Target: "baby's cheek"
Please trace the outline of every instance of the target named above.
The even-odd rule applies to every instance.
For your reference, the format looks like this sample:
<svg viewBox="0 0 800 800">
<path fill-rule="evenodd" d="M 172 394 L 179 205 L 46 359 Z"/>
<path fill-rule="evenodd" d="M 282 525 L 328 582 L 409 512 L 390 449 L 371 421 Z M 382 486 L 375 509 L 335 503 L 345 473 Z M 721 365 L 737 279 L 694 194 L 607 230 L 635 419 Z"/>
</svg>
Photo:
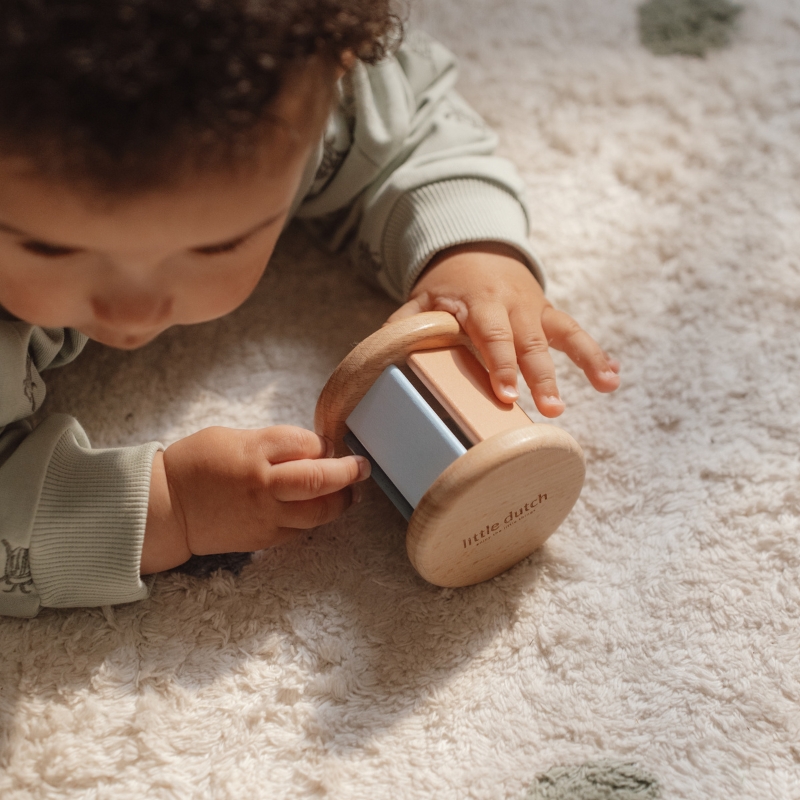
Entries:
<svg viewBox="0 0 800 800">
<path fill-rule="evenodd" d="M 0 305 L 13 315 L 27 322 L 45 327 L 75 327 L 83 318 L 82 312 L 88 304 L 88 298 L 85 303 L 80 302 L 80 286 L 74 281 L 64 280 L 63 276 L 51 275 L 49 270 L 36 271 L 27 269 L 24 280 L 17 275 L 0 274 Z"/>
<path fill-rule="evenodd" d="M 252 293 L 263 274 L 270 258 L 266 257 L 253 258 L 233 264 L 224 265 L 220 264 L 218 268 L 201 276 L 196 275 L 184 285 L 184 291 L 180 292 L 183 322 L 199 322 L 217 318 L 231 312 L 241 305 Z"/>
</svg>

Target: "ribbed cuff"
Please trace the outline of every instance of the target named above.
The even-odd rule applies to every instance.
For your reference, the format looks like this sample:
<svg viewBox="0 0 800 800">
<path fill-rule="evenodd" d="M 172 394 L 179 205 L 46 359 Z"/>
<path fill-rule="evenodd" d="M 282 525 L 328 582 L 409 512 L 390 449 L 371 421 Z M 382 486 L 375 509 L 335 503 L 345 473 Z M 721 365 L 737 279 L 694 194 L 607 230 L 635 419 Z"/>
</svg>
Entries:
<svg viewBox="0 0 800 800">
<path fill-rule="evenodd" d="M 31 573 L 43 606 L 56 607 L 94 606 L 130 602 L 145 598 L 149 591 L 139 574 L 149 498 L 150 480 L 153 457 L 162 445 L 155 443 L 117 449 L 93 450 L 78 443 L 73 431 L 66 431 L 55 447 L 44 482 L 34 523 L 30 546 Z"/>
<path fill-rule="evenodd" d="M 471 242 L 492 241 L 506 244 L 518 250 L 540 284 L 544 287 L 544 272 L 538 259 L 527 241 L 527 220 L 524 208 L 516 197 L 503 188 L 484 180 L 465 178 L 430 183 L 403 195 L 395 204 L 385 230 L 382 249 L 384 275 L 379 276 L 387 289 L 402 302 L 406 299 L 423 269 L 435 254 L 450 247 Z"/>
</svg>

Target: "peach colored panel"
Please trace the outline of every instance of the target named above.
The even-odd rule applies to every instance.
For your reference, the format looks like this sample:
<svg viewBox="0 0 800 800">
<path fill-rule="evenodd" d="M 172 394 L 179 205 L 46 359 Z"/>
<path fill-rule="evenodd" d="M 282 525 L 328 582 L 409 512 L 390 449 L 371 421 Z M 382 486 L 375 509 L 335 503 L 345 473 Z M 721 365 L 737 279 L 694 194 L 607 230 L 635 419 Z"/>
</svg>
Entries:
<svg viewBox="0 0 800 800">
<path fill-rule="evenodd" d="M 482 441 L 499 432 L 532 424 L 531 420 L 517 404 L 505 404 L 497 399 L 492 389 L 488 372 L 467 348 L 459 346 L 417 352 L 410 355 L 407 360 L 409 366 L 447 411 L 473 444 Z"/>
</svg>

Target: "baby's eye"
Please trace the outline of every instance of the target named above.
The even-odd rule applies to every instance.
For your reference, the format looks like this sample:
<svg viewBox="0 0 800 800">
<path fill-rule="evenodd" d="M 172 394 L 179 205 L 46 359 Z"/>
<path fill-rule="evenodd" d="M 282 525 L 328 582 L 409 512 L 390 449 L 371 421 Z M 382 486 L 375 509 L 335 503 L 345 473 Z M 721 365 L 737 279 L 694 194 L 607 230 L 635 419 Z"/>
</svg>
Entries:
<svg viewBox="0 0 800 800">
<path fill-rule="evenodd" d="M 34 240 L 26 240 L 21 243 L 22 248 L 34 254 L 46 257 L 62 257 L 75 254 L 78 250 L 74 248 L 50 244 L 45 242 Z"/>
<path fill-rule="evenodd" d="M 232 252 L 238 248 L 243 243 L 247 237 L 240 237 L 240 238 L 227 242 L 195 248 L 193 248 L 193 252 L 202 255 L 214 255 Z"/>
</svg>

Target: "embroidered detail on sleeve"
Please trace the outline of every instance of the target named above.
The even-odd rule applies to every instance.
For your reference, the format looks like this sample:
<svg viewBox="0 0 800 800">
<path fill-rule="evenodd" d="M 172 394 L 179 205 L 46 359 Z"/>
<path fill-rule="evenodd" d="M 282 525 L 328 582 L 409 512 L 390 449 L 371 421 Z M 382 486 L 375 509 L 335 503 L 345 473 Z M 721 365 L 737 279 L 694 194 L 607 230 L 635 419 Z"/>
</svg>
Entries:
<svg viewBox="0 0 800 800">
<path fill-rule="evenodd" d="M 340 149 L 336 147 L 336 143 L 330 140 L 325 140 L 322 160 L 315 177 L 315 184 L 318 183 L 324 186 L 338 169 L 348 151 L 346 148 Z"/>
<path fill-rule="evenodd" d="M 452 98 L 446 98 L 442 103 L 442 112 L 445 119 L 451 120 L 455 123 L 460 123 L 468 126 L 482 133 L 486 132 L 490 129 L 483 119 L 470 107 L 464 102 L 458 103 Z"/>
<path fill-rule="evenodd" d="M 32 371 L 33 365 L 31 356 L 28 352 L 26 359 L 26 375 L 23 381 L 23 389 L 25 396 L 31 404 L 31 410 L 32 412 L 36 410 L 35 390 L 37 387 L 37 383 L 33 380 Z"/>
<path fill-rule="evenodd" d="M 5 548 L 6 554 L 4 575 L 0 576 L 0 584 L 9 587 L 3 589 L 3 593 L 13 593 L 18 589 L 23 594 L 30 594 L 33 586 L 33 581 L 30 567 L 29 550 L 23 547 L 12 548 L 8 541 L 3 538 L 2 542 Z"/>
</svg>

